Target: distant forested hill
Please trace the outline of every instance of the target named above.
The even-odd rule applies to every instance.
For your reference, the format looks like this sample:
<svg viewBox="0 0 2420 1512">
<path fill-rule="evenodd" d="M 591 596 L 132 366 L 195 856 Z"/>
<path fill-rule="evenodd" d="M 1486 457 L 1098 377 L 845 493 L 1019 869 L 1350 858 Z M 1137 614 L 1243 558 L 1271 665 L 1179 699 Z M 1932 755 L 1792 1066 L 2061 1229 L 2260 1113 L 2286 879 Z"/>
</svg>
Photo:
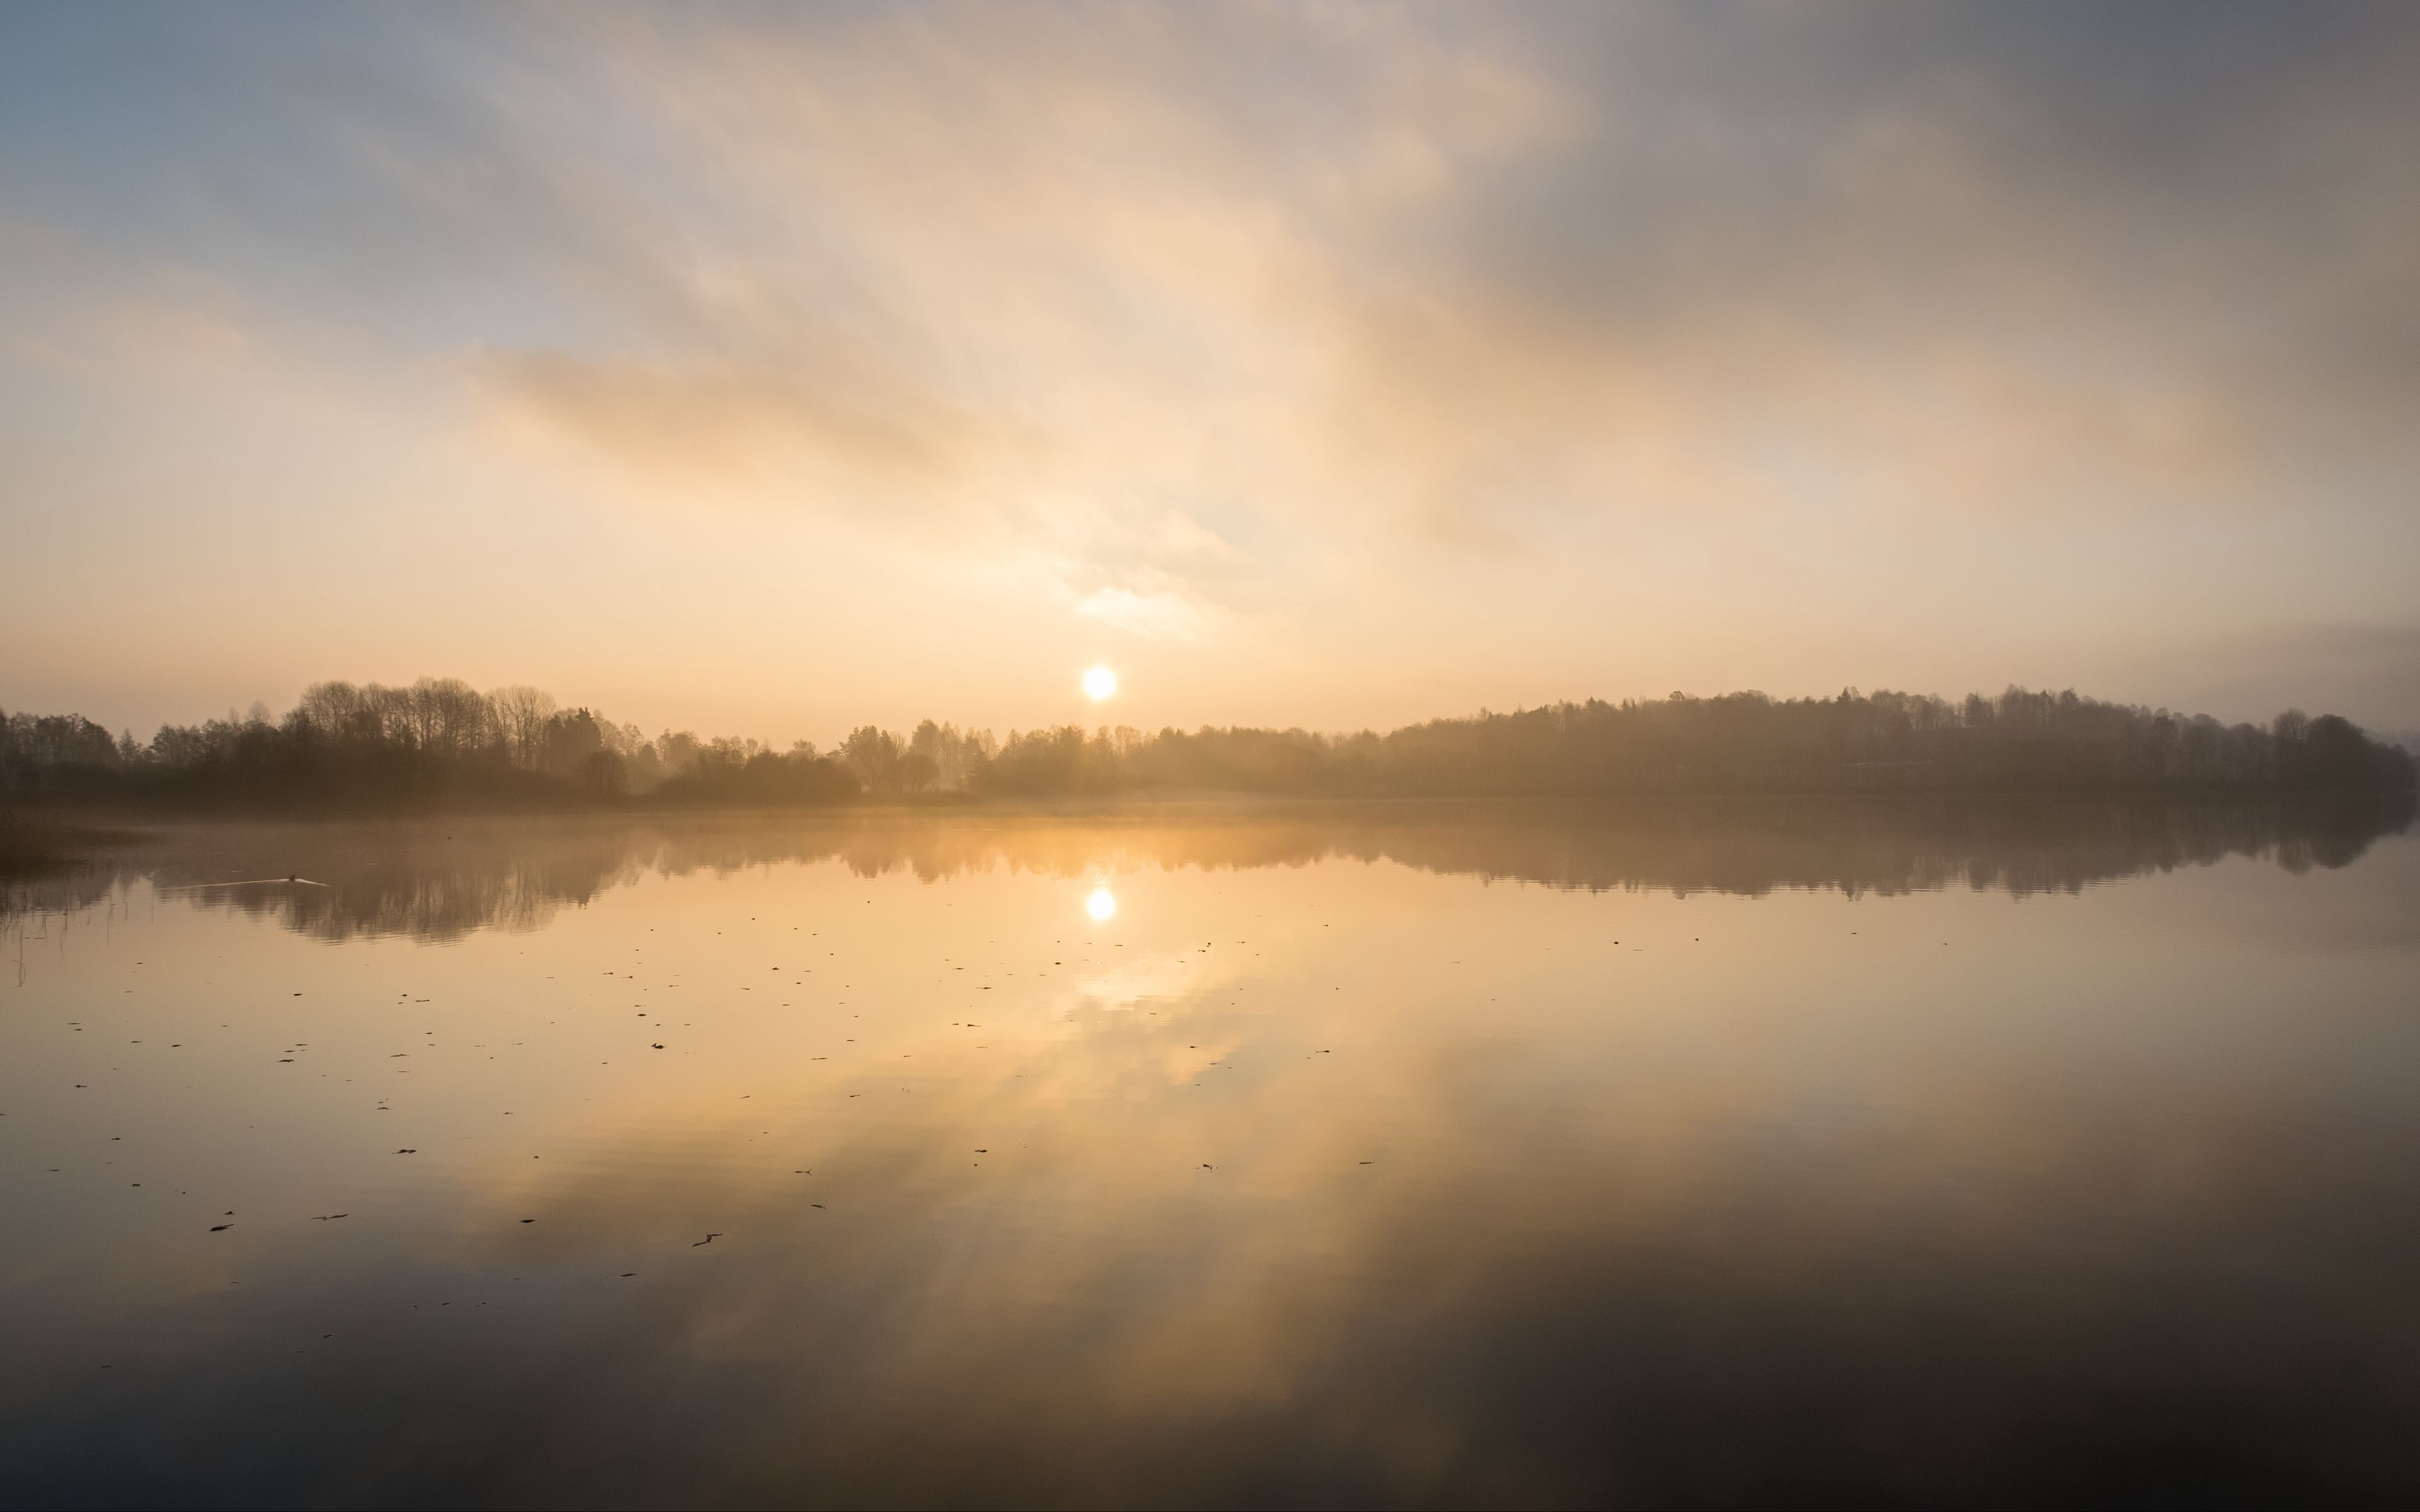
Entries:
<svg viewBox="0 0 2420 1512">
<path fill-rule="evenodd" d="M 1558 704 L 1343 735 L 1249 728 L 1157 731 L 1064 726 L 995 736 L 928 720 L 903 735 L 866 725 L 830 750 L 667 732 L 655 737 L 523 687 L 482 693 L 457 680 L 426 679 L 407 688 L 321 683 L 278 719 L 264 708 L 195 726 L 163 726 L 146 743 L 72 715 L 0 717 L 0 804 L 84 801 L 176 809 L 321 811 L 706 805 L 789 807 L 946 795 L 1038 799 L 1226 794 L 1275 796 L 1528 796 L 1897 790 L 1986 792 L 2408 789 L 2415 785 L 2412 757 L 2338 717 L 2286 712 L 2263 727 L 2019 688 L 1957 702 L 1893 691 L 1781 701 L 1758 693 Z"/>
</svg>

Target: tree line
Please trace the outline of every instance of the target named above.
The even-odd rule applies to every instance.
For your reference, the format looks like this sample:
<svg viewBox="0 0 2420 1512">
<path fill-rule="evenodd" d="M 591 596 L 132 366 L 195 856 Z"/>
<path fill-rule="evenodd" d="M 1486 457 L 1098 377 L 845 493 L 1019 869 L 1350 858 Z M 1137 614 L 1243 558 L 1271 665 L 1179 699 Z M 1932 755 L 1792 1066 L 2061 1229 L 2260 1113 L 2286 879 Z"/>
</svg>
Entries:
<svg viewBox="0 0 2420 1512">
<path fill-rule="evenodd" d="M 2415 785 L 2412 757 L 2340 717 L 2287 710 L 2265 727 L 2021 688 L 1953 702 L 1928 695 L 1845 690 L 1834 698 L 1777 700 L 1760 693 L 1562 703 L 1341 735 L 1289 729 L 1042 729 L 1006 736 L 926 720 L 904 735 L 865 725 L 829 750 L 667 731 L 655 736 L 523 686 L 481 692 L 459 680 L 427 678 L 407 687 L 318 683 L 281 718 L 262 707 L 194 725 L 164 725 L 146 743 L 75 715 L 0 714 L 0 802 L 81 800 L 169 807 L 355 810 L 468 807 L 722 806 L 807 807 L 939 796 L 1045 799 L 1228 794 L 1277 796 L 1585 796 L 1654 793 L 2402 789 Z"/>
</svg>

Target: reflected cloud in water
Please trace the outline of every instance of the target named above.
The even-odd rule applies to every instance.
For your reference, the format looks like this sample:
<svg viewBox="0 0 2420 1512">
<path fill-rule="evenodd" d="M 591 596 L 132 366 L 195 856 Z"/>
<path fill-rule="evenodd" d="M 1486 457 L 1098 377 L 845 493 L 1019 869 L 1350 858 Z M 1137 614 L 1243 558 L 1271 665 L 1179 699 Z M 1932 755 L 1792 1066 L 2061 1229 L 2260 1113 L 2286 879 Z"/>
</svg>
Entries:
<svg viewBox="0 0 2420 1512">
<path fill-rule="evenodd" d="M 174 834 L 97 871 L 109 907 L 194 885 L 48 953 L 0 1029 L 1 1271 L 18 1368 L 0 1387 L 0 1483 L 11 1500 L 453 1504 L 1605 1504 L 1790 1502 L 2393 1501 L 2420 1488 L 2407 1425 L 2420 1410 L 2420 1115 L 2412 1104 L 2420 847 L 2381 843 L 2410 814 L 2241 806 L 1830 804 L 1564 810 L 1440 806 L 204 828 Z"/>
</svg>

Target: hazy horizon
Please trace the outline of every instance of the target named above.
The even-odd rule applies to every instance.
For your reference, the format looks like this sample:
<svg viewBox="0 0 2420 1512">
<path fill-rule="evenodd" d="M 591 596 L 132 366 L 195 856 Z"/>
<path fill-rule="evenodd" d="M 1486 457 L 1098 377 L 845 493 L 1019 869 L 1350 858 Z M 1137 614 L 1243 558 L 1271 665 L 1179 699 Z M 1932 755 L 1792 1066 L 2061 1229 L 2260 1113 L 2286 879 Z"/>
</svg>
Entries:
<svg viewBox="0 0 2420 1512">
<path fill-rule="evenodd" d="M 0 605 L 0 703 L 143 729 L 291 699 L 316 678 L 532 683 L 644 726 L 817 740 L 864 721 L 1360 728 L 1587 697 L 2050 687 L 2259 722 L 2291 703 L 2393 733 L 2420 729 L 2420 512 L 2412 509 L 2420 263 L 2420 15 L 2380 6 L 799 8 L 14 7 L 0 13 L 0 493 L 15 571 Z M 1125 680 L 1106 712 L 1077 687 L 1094 663 Z"/>
<path fill-rule="evenodd" d="M 1613 698 L 1591 695 L 1543 700 L 1530 703 L 1437 710 L 1379 726 L 1249 721 L 1140 724 L 1124 706 L 1125 688 L 1099 699 L 1084 696 L 1079 676 L 1077 695 L 1048 717 L 994 725 L 954 718 L 947 710 L 926 711 L 898 720 L 889 728 L 894 735 L 933 721 L 953 730 L 1002 735 L 1075 727 L 1085 731 L 1189 732 L 1198 730 L 1298 731 L 1327 738 L 1389 733 L 1435 722 L 1454 722 L 1532 710 L 1597 704 L 1656 703 L 1676 695 L 1713 702 L 1741 696 L 1767 698 L 1776 702 L 1825 701 L 1840 694 L 1902 696 L 1942 700 L 1954 706 L 1971 695 L 1995 700 L 2000 694 L 2077 693 L 2088 701 L 2109 702 L 2086 688 L 1933 689 L 1837 688 L 1792 695 L 1776 695 L 1765 689 L 1674 690 Z M 263 716 L 272 725 L 289 717 L 312 689 L 331 686 L 382 687 L 369 680 L 316 679 L 309 687 L 280 702 L 260 697 L 180 717 L 111 722 L 79 707 L 38 708 L 0 703 L 0 715 L 80 716 L 147 747 L 161 729 L 199 726 L 213 720 L 241 721 Z M 601 702 L 555 697 L 551 689 L 534 689 L 547 698 L 549 709 L 567 713 L 584 709 L 617 727 L 632 727 L 651 739 L 659 735 L 755 741 L 768 749 L 785 750 L 801 742 L 830 751 L 869 721 L 838 712 L 827 728 L 768 736 L 754 729 L 684 729 L 668 724 L 652 726 Z M 2164 710 L 2181 718 L 2215 717 L 2223 724 L 2267 728 L 2275 717 L 2292 711 L 2313 716 L 2341 713 L 2332 707 L 2290 701 L 2266 713 L 2231 718 L 2209 709 L 2179 706 L 2157 700 L 2129 701 L 2119 707 Z M 2420 731 L 2354 721 L 2366 733 L 2420 755 Z M 403 693 L 416 685 L 467 686 L 459 678 L 420 677 L 391 687 Z M 531 685 L 508 684 L 479 691 L 490 699 Z"/>
<path fill-rule="evenodd" d="M 1781 702 L 1886 692 L 1944 699 L 1954 705 L 1972 693 L 1993 699 L 2001 692 L 2070 691 L 2099 700 L 2093 688 L 2033 689 L 2013 683 L 2003 689 L 1887 689 L 1852 686 L 1780 695 L 1762 688 L 1679 689 L 1610 697 L 1590 694 L 1516 703 L 1441 709 L 1375 725 L 1250 720 L 1142 723 L 1125 706 L 1124 687 L 1105 700 L 1083 697 L 1077 678 L 1078 692 L 1045 717 L 992 723 L 954 718 L 949 710 L 923 711 L 889 722 L 875 722 L 838 710 L 813 728 L 784 726 L 770 735 L 756 728 L 684 727 L 630 717 L 621 708 L 576 697 L 555 699 L 555 705 L 566 711 L 587 708 L 600 717 L 656 735 L 687 733 L 705 739 L 755 740 L 769 749 L 787 749 L 800 741 L 830 750 L 854 730 L 871 723 L 897 733 L 932 720 L 955 729 L 999 734 L 1075 727 L 1086 730 L 1301 730 L 1315 735 L 1341 737 L 1535 709 L 1592 703 L 1657 702 L 1678 692 L 1696 699 L 1717 700 L 1741 695 L 1761 695 Z M 293 709 L 307 687 L 283 699 L 256 698 L 174 717 L 111 721 L 73 704 L 54 708 L 0 703 L 0 714 L 84 716 L 116 733 L 130 733 L 146 745 L 161 728 L 198 725 L 222 718 L 246 719 L 264 709 L 272 723 Z M 2165 710 L 2180 717 L 2211 717 L 2225 724 L 2266 728 L 2275 717 L 2293 709 L 2311 716 L 2342 712 L 2328 704 L 2289 699 L 2273 709 L 2231 715 L 2209 708 L 2184 706 L 2156 699 L 2100 700 L 2127 707 Z M 2420 754 L 2420 729 L 2354 720 L 2366 733 Z M 396 687 L 453 679 L 422 677 L 406 680 Z"/>
</svg>

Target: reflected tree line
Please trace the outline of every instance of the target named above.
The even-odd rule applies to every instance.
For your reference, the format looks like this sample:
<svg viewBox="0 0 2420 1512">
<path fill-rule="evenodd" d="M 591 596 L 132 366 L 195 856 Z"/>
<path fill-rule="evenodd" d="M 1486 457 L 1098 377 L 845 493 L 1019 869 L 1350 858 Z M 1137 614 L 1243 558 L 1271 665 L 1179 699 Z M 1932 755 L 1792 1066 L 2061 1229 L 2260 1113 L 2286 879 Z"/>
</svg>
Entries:
<svg viewBox="0 0 2420 1512">
<path fill-rule="evenodd" d="M 457 679 L 425 679 L 408 687 L 318 683 L 280 718 L 263 707 L 194 725 L 163 725 L 147 743 L 74 715 L 0 717 L 0 803 L 45 798 L 126 801 L 172 808 L 350 811 L 594 807 L 613 805 L 802 807 L 946 795 L 1042 799 L 1222 794 L 1304 797 L 1606 795 L 1647 793 L 2309 790 L 2412 789 L 2413 759 L 2341 717 L 2286 711 L 2265 727 L 2019 688 L 1955 702 L 1929 695 L 1846 690 L 1833 699 L 1776 700 L 1760 693 L 1558 704 L 1343 735 L 1249 728 L 1142 731 L 1069 726 L 994 735 L 926 720 L 905 735 L 866 725 L 829 750 L 667 731 L 654 737 L 524 686 L 482 692 Z"/>
<path fill-rule="evenodd" d="M 735 815 L 605 821 L 571 816 L 194 826 L 113 852 L 107 861 L 0 889 L 0 915 L 73 911 L 114 897 L 137 880 L 186 901 L 265 918 L 322 940 L 396 934 L 442 941 L 483 928 L 532 929 L 643 877 L 838 861 L 864 878 L 904 873 L 927 882 L 1003 871 L 1064 878 L 1072 884 L 1134 868 L 1241 870 L 1348 859 L 1567 889 L 1700 891 L 1755 896 L 1788 887 L 1890 895 L 1959 887 L 2029 896 L 2250 855 L 2296 872 L 2350 865 L 2379 837 L 2409 828 L 2419 798 L 2405 790 L 2241 796 L 2106 794 L 2071 796 L 1862 795 L 1696 797 L 1654 803 L 1541 801 L 1171 806 L 1109 815 L 833 813 L 776 821 Z"/>
</svg>

